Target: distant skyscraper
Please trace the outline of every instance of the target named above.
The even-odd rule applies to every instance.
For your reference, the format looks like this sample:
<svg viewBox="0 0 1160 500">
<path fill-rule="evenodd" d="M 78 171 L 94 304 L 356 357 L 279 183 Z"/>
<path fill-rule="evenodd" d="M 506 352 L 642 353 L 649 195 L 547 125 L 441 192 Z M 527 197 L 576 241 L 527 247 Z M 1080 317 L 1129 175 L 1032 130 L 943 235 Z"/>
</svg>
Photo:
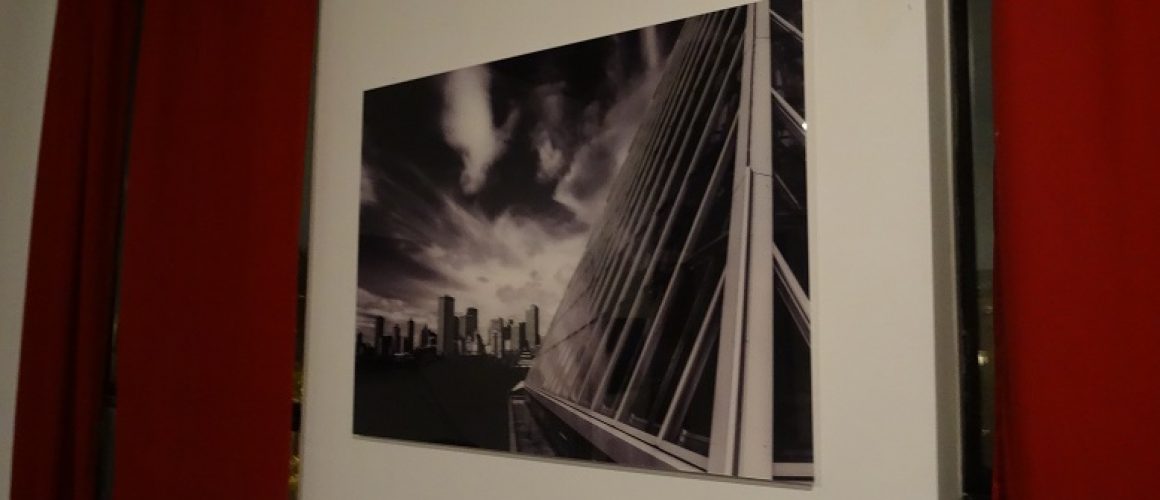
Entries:
<svg viewBox="0 0 1160 500">
<path fill-rule="evenodd" d="M 468 307 L 465 312 L 463 319 L 464 324 L 461 328 L 464 339 L 471 339 L 478 335 L 478 325 L 479 321 L 478 316 L 478 309 L 472 307 Z"/>
<path fill-rule="evenodd" d="M 464 354 L 465 353 L 465 344 L 467 339 L 469 338 L 467 330 L 467 322 L 464 316 L 456 316 L 456 337 L 453 342 L 457 353 Z"/>
<path fill-rule="evenodd" d="M 527 309 L 526 314 L 527 335 L 529 344 L 532 347 L 538 347 L 540 343 L 539 311 L 538 306 L 533 304 Z"/>
<path fill-rule="evenodd" d="M 413 320 L 409 319 L 407 323 L 407 327 L 406 350 L 409 352 L 414 350 L 415 346 L 415 324 Z"/>
<path fill-rule="evenodd" d="M 386 345 L 385 332 L 385 318 L 380 315 L 375 317 L 374 327 L 375 331 L 373 340 L 374 344 L 374 356 L 384 356 L 388 354 L 388 349 Z"/>
<path fill-rule="evenodd" d="M 516 343 L 517 351 L 527 350 L 529 347 L 529 343 L 527 329 L 527 322 L 520 322 L 513 327 L 513 332 L 518 339 Z"/>
<path fill-rule="evenodd" d="M 439 297 L 437 307 L 437 327 L 439 338 L 436 348 L 437 354 L 450 355 L 454 355 L 455 347 L 454 340 L 458 330 L 454 311 L 455 307 L 455 302 L 453 297 L 447 295 Z"/>
<path fill-rule="evenodd" d="M 490 324 L 488 331 L 491 353 L 497 357 L 501 357 L 504 350 L 504 320 L 501 318 L 495 318 L 490 320 Z"/>
<path fill-rule="evenodd" d="M 391 353 L 393 354 L 398 353 L 403 351 L 403 344 L 400 325 L 396 323 L 393 327 L 393 335 L 391 338 Z"/>
<path fill-rule="evenodd" d="M 505 352 L 518 352 L 519 348 L 518 335 L 519 328 L 517 323 L 513 320 L 508 320 L 508 324 L 506 325 L 504 333 L 506 340 L 506 345 Z"/>
</svg>

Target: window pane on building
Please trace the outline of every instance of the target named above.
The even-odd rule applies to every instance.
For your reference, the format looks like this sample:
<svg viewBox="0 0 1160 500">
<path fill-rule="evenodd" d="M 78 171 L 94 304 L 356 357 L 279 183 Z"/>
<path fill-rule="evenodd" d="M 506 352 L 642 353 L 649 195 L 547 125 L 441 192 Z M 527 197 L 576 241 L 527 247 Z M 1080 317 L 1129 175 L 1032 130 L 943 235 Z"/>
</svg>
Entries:
<svg viewBox="0 0 1160 500">
<path fill-rule="evenodd" d="M 720 334 L 721 307 L 719 300 L 714 308 L 714 312 L 710 319 L 710 329 L 707 333 L 703 356 L 703 366 L 699 373 L 694 373 L 691 379 L 696 381 L 689 393 L 680 396 L 688 399 L 678 402 L 679 411 L 674 416 L 674 421 L 681 423 L 675 426 L 670 434 L 664 438 L 694 452 L 708 456 L 709 446 L 709 438 L 712 426 L 712 417 L 717 367 L 717 339 Z"/>
<path fill-rule="evenodd" d="M 804 86 L 803 43 L 799 35 L 783 24 L 775 17 L 771 17 L 771 56 L 772 65 L 771 69 L 772 87 L 800 116 L 805 117 L 806 113 L 804 94 Z"/>
<path fill-rule="evenodd" d="M 769 0 L 770 10 L 777 14 L 791 23 L 800 30 L 803 26 L 803 18 L 802 13 L 803 9 L 802 0 Z"/>
<path fill-rule="evenodd" d="M 812 443 L 810 347 L 806 340 L 806 333 L 801 330 L 791 314 L 788 301 L 783 293 L 776 293 L 774 300 L 774 367 L 773 462 L 812 462 Z M 784 287 L 785 283 L 777 283 L 778 287 Z"/>
</svg>

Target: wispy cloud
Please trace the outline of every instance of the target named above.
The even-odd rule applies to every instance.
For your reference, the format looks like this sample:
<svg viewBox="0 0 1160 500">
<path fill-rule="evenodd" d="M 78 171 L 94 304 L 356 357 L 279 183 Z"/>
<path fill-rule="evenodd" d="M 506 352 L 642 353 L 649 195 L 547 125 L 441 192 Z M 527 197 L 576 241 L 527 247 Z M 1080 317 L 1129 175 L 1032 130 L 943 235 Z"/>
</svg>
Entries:
<svg viewBox="0 0 1160 500">
<path fill-rule="evenodd" d="M 650 101 L 661 74 L 660 67 L 650 66 L 646 72 L 624 84 L 621 88 L 614 103 L 606 109 L 592 108 L 584 113 L 584 121 L 574 128 L 584 134 L 570 157 L 570 163 L 556 187 L 554 199 L 572 210 L 579 219 L 591 224 L 603 213 L 607 188 L 625 160 L 637 129 Z"/>
<path fill-rule="evenodd" d="M 587 240 L 585 232 L 562 238 L 542 226 L 540 222 L 505 212 L 493 220 L 444 196 L 442 218 L 445 222 L 438 227 L 432 226 L 415 240 L 423 242 L 413 256 L 424 266 L 439 270 L 445 279 L 438 285 L 409 284 L 410 296 L 430 298 L 429 303 L 385 298 L 365 289 L 359 290 L 359 307 L 361 311 L 382 315 L 394 322 L 403 322 L 410 318 L 429 323 L 434 328 L 435 298 L 446 293 L 456 298 L 456 309 L 460 314 L 467 307 L 477 307 L 485 318 L 501 317 L 519 319 L 530 304 L 540 305 L 542 318 L 551 318 Z"/>
<path fill-rule="evenodd" d="M 372 178 L 374 174 L 364 165 L 361 171 L 360 196 L 360 203 L 364 205 L 373 205 L 378 203 L 378 198 L 375 189 L 375 184 Z"/>
<path fill-rule="evenodd" d="M 500 317 L 521 320 L 529 304 L 540 305 L 542 325 L 548 326 L 587 244 L 588 230 L 602 215 L 607 191 L 626 156 L 664 67 L 664 44 L 654 30 L 636 36 L 618 35 L 582 51 L 526 60 L 519 64 L 477 66 L 445 74 L 378 100 L 416 115 L 406 128 L 381 125 L 371 130 L 389 130 L 366 149 L 375 154 L 363 173 L 359 305 L 361 313 L 384 315 L 391 323 L 404 323 L 410 317 L 435 329 L 436 298 L 445 294 L 456 297 L 456 311 L 461 314 L 468 307 L 478 307 L 482 320 Z M 423 101 L 423 84 L 435 98 Z M 395 120 L 396 114 L 379 113 L 383 120 Z"/>
<path fill-rule="evenodd" d="M 482 187 L 492 164 L 505 148 L 518 117 L 518 112 L 514 107 L 500 127 L 494 126 L 489 87 L 492 76 L 486 66 L 477 66 L 451 72 L 446 75 L 443 90 L 445 105 L 442 118 L 443 130 L 447 143 L 459 152 L 465 165 L 461 177 L 461 188 L 468 193 L 478 192 Z"/>
</svg>

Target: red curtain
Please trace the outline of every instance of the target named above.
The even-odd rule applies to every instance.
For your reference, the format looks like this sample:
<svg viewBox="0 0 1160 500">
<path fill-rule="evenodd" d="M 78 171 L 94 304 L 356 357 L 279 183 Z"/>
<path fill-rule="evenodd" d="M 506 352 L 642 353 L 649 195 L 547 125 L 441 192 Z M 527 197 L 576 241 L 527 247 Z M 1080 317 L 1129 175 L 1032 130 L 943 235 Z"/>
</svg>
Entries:
<svg viewBox="0 0 1160 500">
<path fill-rule="evenodd" d="M 116 499 L 279 499 L 287 498 L 294 355 L 299 216 L 305 158 L 317 8 L 316 0 L 269 2 L 219 0 L 191 2 L 147 1 L 144 7 L 128 176 L 117 363 L 118 396 L 114 493 Z"/>
<path fill-rule="evenodd" d="M 92 499 L 96 490 L 97 432 L 115 307 L 118 226 L 123 226 L 117 337 L 117 400 L 114 497 L 120 499 L 284 499 L 287 493 L 299 223 L 317 10 L 316 0 L 285 2 L 199 2 L 59 0 L 36 192 L 17 406 L 12 499 Z"/>
<path fill-rule="evenodd" d="M 16 408 L 11 497 L 20 500 L 92 498 L 97 470 L 97 429 L 113 314 L 115 259 L 132 74 L 133 48 L 137 27 L 136 2 L 123 0 L 59 0 L 47 90 L 34 205 Z"/>
<path fill-rule="evenodd" d="M 1148 0 L 994 1 L 993 43 L 996 134 L 996 330 L 998 379 L 996 497 L 1015 500 L 1056 499 L 1127 499 L 1155 497 L 1155 476 L 1160 467 L 1160 269 L 1160 162 L 1157 158 L 1160 75 L 1160 3 Z"/>
</svg>

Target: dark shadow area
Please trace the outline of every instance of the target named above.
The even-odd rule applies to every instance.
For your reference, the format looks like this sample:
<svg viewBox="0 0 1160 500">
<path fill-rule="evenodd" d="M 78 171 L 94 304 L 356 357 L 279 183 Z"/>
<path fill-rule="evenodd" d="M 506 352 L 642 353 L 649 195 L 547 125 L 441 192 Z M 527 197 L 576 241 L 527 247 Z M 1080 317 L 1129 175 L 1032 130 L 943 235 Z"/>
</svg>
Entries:
<svg viewBox="0 0 1160 500">
<path fill-rule="evenodd" d="M 444 358 L 419 350 L 414 358 L 393 360 L 360 358 L 356 363 L 353 432 L 358 435 L 408 440 L 505 451 L 509 451 L 508 397 L 512 388 L 526 376 L 526 368 L 514 367 L 503 360 L 488 356 L 452 357 Z"/>
</svg>

